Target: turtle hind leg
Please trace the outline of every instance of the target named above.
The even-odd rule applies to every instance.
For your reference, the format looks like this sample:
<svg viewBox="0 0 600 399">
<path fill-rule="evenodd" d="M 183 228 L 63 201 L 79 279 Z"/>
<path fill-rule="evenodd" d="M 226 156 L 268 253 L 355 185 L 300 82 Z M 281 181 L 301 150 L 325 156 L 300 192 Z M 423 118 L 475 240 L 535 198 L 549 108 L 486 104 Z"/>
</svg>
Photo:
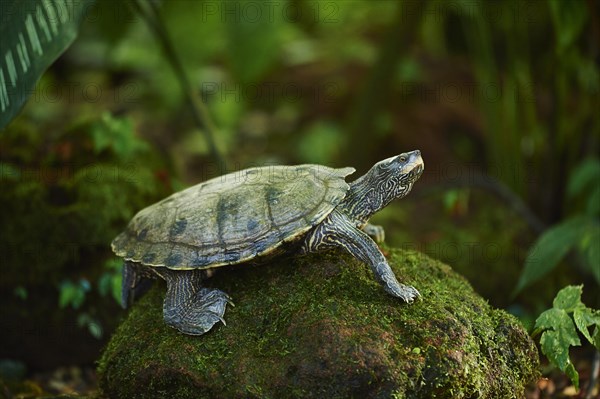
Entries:
<svg viewBox="0 0 600 399">
<path fill-rule="evenodd" d="M 225 324 L 223 317 L 227 304 L 230 300 L 229 296 L 221 290 L 201 286 L 203 272 L 197 270 L 181 271 L 175 271 L 164 269 L 157 272 L 167 281 L 167 290 L 163 305 L 163 315 L 166 323 L 183 333 L 191 335 L 201 335 L 207 332 L 218 322 Z"/>
<path fill-rule="evenodd" d="M 152 286 L 153 280 L 139 273 L 135 265 L 131 262 L 126 261 L 123 266 L 122 274 L 121 297 L 121 305 L 125 310 L 132 305 L 136 298 L 140 297 Z"/>
</svg>

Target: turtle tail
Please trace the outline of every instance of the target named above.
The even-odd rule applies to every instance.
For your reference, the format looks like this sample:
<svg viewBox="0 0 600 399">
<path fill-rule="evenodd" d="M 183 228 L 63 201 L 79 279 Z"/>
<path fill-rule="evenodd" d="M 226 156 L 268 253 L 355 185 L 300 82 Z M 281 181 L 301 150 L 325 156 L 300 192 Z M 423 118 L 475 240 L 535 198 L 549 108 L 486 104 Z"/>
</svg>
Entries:
<svg viewBox="0 0 600 399">
<path fill-rule="evenodd" d="M 137 268 L 130 262 L 126 261 L 123 266 L 122 276 L 121 305 L 124 309 L 126 309 L 131 306 L 136 299 L 144 294 L 150 287 L 152 283 L 151 279 L 145 278 L 137 272 Z"/>
</svg>

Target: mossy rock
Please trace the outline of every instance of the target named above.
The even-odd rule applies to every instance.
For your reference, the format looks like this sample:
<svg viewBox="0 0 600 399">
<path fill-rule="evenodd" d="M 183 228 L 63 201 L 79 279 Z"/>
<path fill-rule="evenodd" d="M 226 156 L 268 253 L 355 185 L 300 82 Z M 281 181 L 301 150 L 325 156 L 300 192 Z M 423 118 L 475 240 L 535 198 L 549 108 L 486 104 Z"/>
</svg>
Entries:
<svg viewBox="0 0 600 399">
<path fill-rule="evenodd" d="M 342 253 L 317 254 L 298 258 L 285 258 L 263 265 L 243 265 L 219 273 L 207 281 L 207 285 L 221 288 L 232 296 L 236 306 L 229 307 L 225 315 L 227 326 L 220 325 L 204 336 L 196 337 L 180 334 L 162 322 L 163 284 L 156 286 L 135 305 L 106 348 L 99 365 L 100 387 L 104 395 L 113 398 L 284 398 L 288 397 L 367 398 L 523 398 L 524 386 L 538 376 L 538 354 L 533 342 L 515 318 L 501 310 L 491 308 L 486 301 L 476 294 L 465 280 L 449 267 L 417 252 L 388 250 L 389 261 L 399 279 L 418 288 L 423 297 L 410 306 L 386 294 L 376 282 L 367 266 Z"/>
</svg>

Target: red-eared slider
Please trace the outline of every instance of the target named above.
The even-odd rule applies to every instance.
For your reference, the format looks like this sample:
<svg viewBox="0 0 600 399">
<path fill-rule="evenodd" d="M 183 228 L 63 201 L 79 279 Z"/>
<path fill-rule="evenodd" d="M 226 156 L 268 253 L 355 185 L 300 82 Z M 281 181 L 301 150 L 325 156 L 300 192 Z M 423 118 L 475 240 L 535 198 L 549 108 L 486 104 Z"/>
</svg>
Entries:
<svg viewBox="0 0 600 399">
<path fill-rule="evenodd" d="M 424 164 L 419 151 L 412 151 L 377 162 L 366 174 L 349 184 L 344 179 L 353 172 L 353 168 L 335 169 L 319 165 L 275 166 L 252 168 L 218 177 L 176 193 L 165 199 L 140 211 L 130 222 L 126 229 L 112 243 L 113 252 L 125 259 L 123 271 L 122 302 L 125 307 L 140 293 L 144 277 L 161 277 L 168 283 L 163 309 L 165 322 L 185 334 L 202 335 L 223 318 L 229 296 L 218 289 L 201 287 L 209 269 L 246 262 L 257 257 L 281 252 L 285 243 L 298 243 L 284 247 L 302 253 L 340 247 L 371 267 L 376 279 L 388 293 L 411 303 L 419 294 L 415 288 L 399 283 L 373 239 L 383 240 L 383 228 L 367 223 L 370 217 L 394 199 L 405 197 L 423 172 Z"/>
</svg>

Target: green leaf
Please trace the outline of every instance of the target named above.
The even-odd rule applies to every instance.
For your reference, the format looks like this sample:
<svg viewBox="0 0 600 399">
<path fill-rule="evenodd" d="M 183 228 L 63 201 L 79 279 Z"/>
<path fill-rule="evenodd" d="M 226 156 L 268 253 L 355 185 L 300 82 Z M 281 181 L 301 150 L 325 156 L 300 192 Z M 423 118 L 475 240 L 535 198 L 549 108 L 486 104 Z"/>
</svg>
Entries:
<svg viewBox="0 0 600 399">
<path fill-rule="evenodd" d="M 80 327 L 87 327 L 88 331 L 94 338 L 99 339 L 103 336 L 103 330 L 100 322 L 96 319 L 91 316 L 87 313 L 81 313 L 78 317 L 77 322 Z"/>
<path fill-rule="evenodd" d="M 88 281 L 82 278 L 78 283 L 74 283 L 68 280 L 61 283 L 60 288 L 59 300 L 59 304 L 60 308 L 64 308 L 70 305 L 72 308 L 77 309 L 82 305 L 85 299 L 86 293 L 90 290 L 90 286 Z"/>
<path fill-rule="evenodd" d="M 122 259 L 113 257 L 108 259 L 104 262 L 104 267 L 109 270 L 113 271 L 117 271 L 120 274 L 122 266 L 123 266 L 123 261 Z"/>
<path fill-rule="evenodd" d="M 574 44 L 580 35 L 588 17 L 587 7 L 584 2 L 555 0 L 548 0 L 548 2 L 557 38 L 557 53 L 561 54 Z"/>
<path fill-rule="evenodd" d="M 548 229 L 539 237 L 530 250 L 525 261 L 525 265 L 513 294 L 514 295 L 520 292 L 525 287 L 538 280 L 552 270 L 564 257 L 573 248 L 582 240 L 589 226 L 589 219 L 582 217 L 573 217 Z"/>
<path fill-rule="evenodd" d="M 59 303 L 60 309 L 64 308 L 74 301 L 72 300 L 76 295 L 76 291 L 72 283 L 69 282 L 61 284 L 60 288 Z"/>
<path fill-rule="evenodd" d="M 578 373 L 574 367 L 572 363 L 569 362 L 569 363 L 564 371 L 570 379 L 574 386 L 575 386 L 576 390 L 579 390 L 579 377 Z"/>
<path fill-rule="evenodd" d="M 556 296 L 553 302 L 553 307 L 557 309 L 561 309 L 569 313 L 572 312 L 577 308 L 583 306 L 582 302 L 581 304 L 582 285 L 578 286 L 568 286 L 560 290 Z"/>
<path fill-rule="evenodd" d="M 543 333 L 540 340 L 542 351 L 549 360 L 563 371 L 565 371 L 568 364 L 570 364 L 569 353 L 569 346 L 579 346 L 580 342 L 576 331 L 572 321 L 569 317 L 568 320 L 571 326 L 568 330 L 566 328 L 562 330 L 548 330 Z"/>
<path fill-rule="evenodd" d="M 598 216 L 600 213 L 600 182 L 598 182 L 592 190 L 592 191 L 588 198 L 586 209 L 586 213 L 589 215 Z"/>
<path fill-rule="evenodd" d="M 567 286 L 558 293 L 553 302 L 554 307 L 542 313 L 536 321 L 534 334 L 543 331 L 540 341 L 542 351 L 550 361 L 568 375 L 575 387 L 579 390 L 579 376 L 569 358 L 569 347 L 581 345 L 578 334 L 577 328 L 597 349 L 600 345 L 600 311 L 589 309 L 581 302 L 582 286 Z M 590 335 L 588 327 L 594 326 L 594 333 Z M 573 321 L 569 315 L 573 311 Z"/>
<path fill-rule="evenodd" d="M 540 342 L 542 351 L 549 360 L 561 370 L 567 374 L 578 390 L 579 377 L 570 360 L 569 355 L 569 347 L 581 345 L 574 323 L 564 310 L 553 308 L 541 314 L 536 321 L 536 328 L 549 328 L 541 335 Z"/>
<path fill-rule="evenodd" d="M 103 273 L 100 277 L 97 284 L 98 284 L 98 289 L 99 293 L 103 296 L 105 296 L 110 292 L 112 284 L 112 280 L 111 275 L 110 273 Z"/>
<path fill-rule="evenodd" d="M 89 6 L 96 0 L 2 0 L 2 11 L 0 15 L 0 36 L 2 40 L 2 54 L 0 54 L 0 129 L 4 128 L 19 111 L 33 90 L 35 85 L 43 73 L 73 41 L 77 35 L 79 25 Z"/>
<path fill-rule="evenodd" d="M 593 346 L 594 344 L 594 340 L 590 334 L 588 328 L 590 326 L 595 326 L 596 329 L 600 327 L 600 312 L 591 309 L 586 307 L 582 307 L 575 310 L 573 316 L 576 325 L 579 330 Z"/>
<path fill-rule="evenodd" d="M 122 288 L 122 277 L 121 273 L 119 273 L 112 278 L 112 288 L 111 293 L 114 300 L 119 304 L 121 304 Z"/>
<path fill-rule="evenodd" d="M 590 187 L 596 187 L 600 186 L 600 161 L 596 158 L 589 158 L 578 164 L 578 166 L 573 171 L 568 179 L 567 192 L 568 196 L 572 198 L 583 193 L 586 188 Z"/>
<path fill-rule="evenodd" d="M 123 264 L 121 259 L 113 258 L 109 258 L 104 264 L 104 268 L 107 270 L 100 277 L 98 283 L 98 290 L 102 296 L 107 296 L 109 293 L 119 304 L 121 300 L 121 284 L 122 278 L 121 269 Z"/>
<path fill-rule="evenodd" d="M 600 285 L 600 225 L 596 223 L 590 226 L 586 240 L 582 245 L 582 252 L 584 253 L 587 266 L 588 266 L 589 270 L 594 277 L 598 285 Z"/>
<path fill-rule="evenodd" d="M 562 331 L 561 336 L 568 337 L 572 337 L 573 341 L 569 341 L 568 345 L 579 345 L 580 343 L 573 322 L 565 310 L 556 308 L 552 308 L 545 311 L 536 319 L 535 326 L 535 330 L 540 331 L 549 330 Z"/>
<path fill-rule="evenodd" d="M 113 116 L 109 113 L 105 111 L 100 119 L 92 124 L 90 128 L 90 132 L 94 145 L 94 149 L 97 154 L 105 150 L 112 150 L 114 154 L 121 159 L 127 159 L 136 153 L 148 150 L 148 144 L 136 137 L 132 121 L 128 118 L 118 118 Z"/>
</svg>

